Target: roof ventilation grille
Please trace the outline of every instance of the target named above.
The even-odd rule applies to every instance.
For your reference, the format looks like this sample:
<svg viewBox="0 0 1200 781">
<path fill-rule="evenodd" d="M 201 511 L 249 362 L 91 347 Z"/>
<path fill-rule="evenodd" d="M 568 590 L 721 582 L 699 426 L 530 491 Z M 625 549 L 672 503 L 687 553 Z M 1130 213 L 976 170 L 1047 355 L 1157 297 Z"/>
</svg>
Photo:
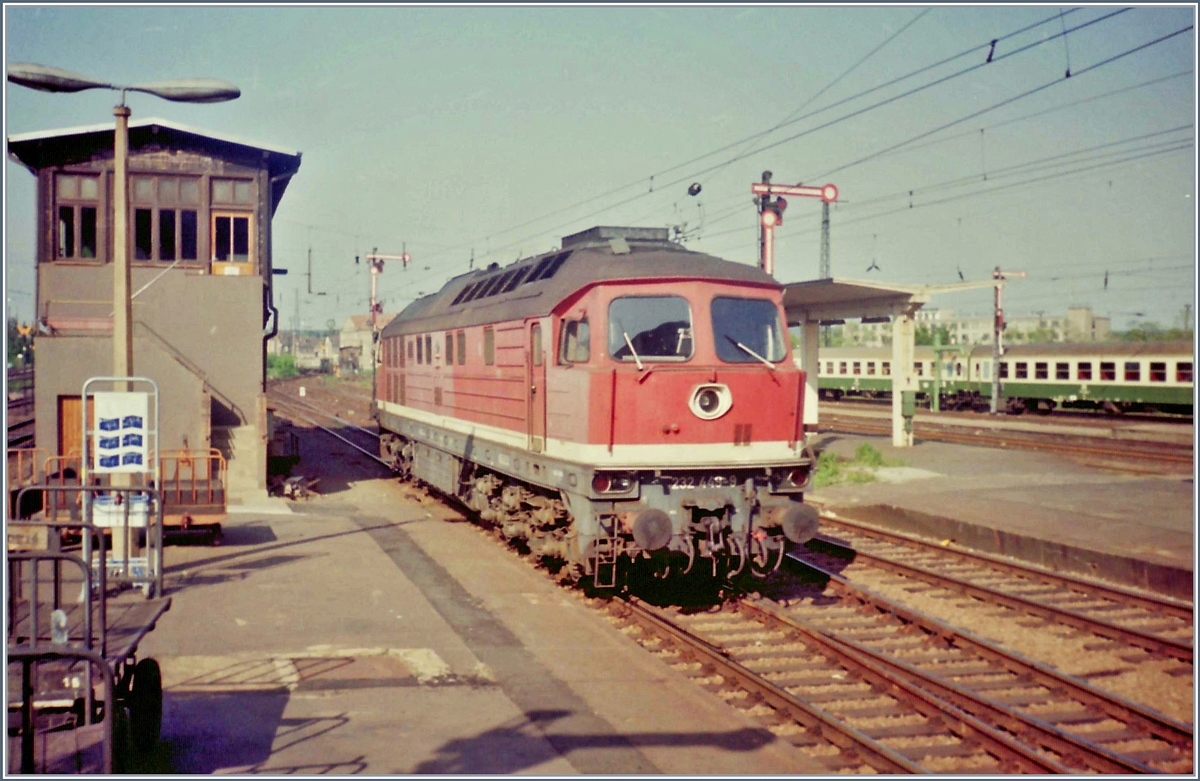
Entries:
<svg viewBox="0 0 1200 781">
<path fill-rule="evenodd" d="M 597 226 L 562 238 L 562 249 L 585 244 L 605 242 L 618 238 L 627 241 L 669 243 L 669 232 L 667 228 L 628 227 L 613 226 Z"/>
</svg>

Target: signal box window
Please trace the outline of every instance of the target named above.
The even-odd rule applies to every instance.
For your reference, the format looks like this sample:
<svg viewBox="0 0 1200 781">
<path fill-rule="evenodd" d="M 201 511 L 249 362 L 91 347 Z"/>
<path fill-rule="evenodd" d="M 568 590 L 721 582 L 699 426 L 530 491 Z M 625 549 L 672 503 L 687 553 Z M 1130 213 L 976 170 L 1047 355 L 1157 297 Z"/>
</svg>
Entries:
<svg viewBox="0 0 1200 781">
<path fill-rule="evenodd" d="M 199 259 L 198 232 L 199 180 L 193 177 L 157 176 L 143 176 L 132 177 L 131 198 L 134 203 L 132 236 L 133 240 L 133 256 L 135 260 L 173 263 L 177 261 L 195 261 Z"/>
<path fill-rule="evenodd" d="M 483 349 L 484 365 L 494 365 L 494 354 L 495 350 L 494 331 L 491 327 L 485 327 L 484 332 Z"/>
<path fill-rule="evenodd" d="M 717 355 L 720 360 L 732 363 L 778 362 L 783 360 L 787 354 L 784 338 L 786 331 L 775 303 L 762 299 L 748 299 L 728 297 L 718 297 L 712 300 L 711 311 L 713 331 Z M 690 328 L 686 340 L 690 343 Z M 855 374 L 861 369 L 857 363 Z"/>
<path fill-rule="evenodd" d="M 460 365 L 465 365 L 466 361 L 466 336 L 465 332 L 461 331 L 457 333 L 457 363 Z"/>
<path fill-rule="evenodd" d="M 1124 377 L 1125 381 L 1136 382 L 1140 381 L 1140 362 L 1125 362 L 1124 367 Z"/>
<path fill-rule="evenodd" d="M 1048 378 L 1048 364 L 1045 362 L 1037 362 L 1035 365 L 1035 378 L 1044 380 Z"/>
<path fill-rule="evenodd" d="M 212 274 L 217 275 L 247 275 L 253 273 L 252 232 L 251 215 L 223 212 L 214 212 L 212 216 Z"/>
<path fill-rule="evenodd" d="M 587 319 L 564 321 L 560 334 L 559 363 L 563 365 L 574 363 L 586 363 L 590 358 L 590 329 Z"/>
<path fill-rule="evenodd" d="M 1176 366 L 1176 382 L 1189 383 L 1193 382 L 1193 366 L 1192 362 L 1179 362 Z"/>
<path fill-rule="evenodd" d="M 1165 362 L 1151 362 L 1149 369 L 1149 378 L 1150 382 L 1167 382 L 1167 371 Z"/>
<path fill-rule="evenodd" d="M 1008 362 L 1001 362 L 1000 365 L 999 378 L 1003 379 L 1008 378 L 1009 374 L 1009 366 Z"/>
<path fill-rule="evenodd" d="M 446 333 L 445 338 L 445 347 L 446 365 L 454 365 L 453 333 Z"/>
<path fill-rule="evenodd" d="M 95 259 L 97 255 L 97 218 L 99 202 L 99 178 L 94 176 L 60 174 L 56 178 L 57 222 L 57 257 L 63 259 Z"/>
<path fill-rule="evenodd" d="M 1069 380 L 1070 376 L 1068 363 L 1061 362 L 1056 364 L 1056 380 Z"/>
<path fill-rule="evenodd" d="M 617 361 L 635 363 L 647 360 L 662 361 L 684 361 L 690 359 L 693 350 L 691 307 L 684 298 L 676 296 L 617 297 L 609 304 L 608 331 L 608 353 Z M 721 348 L 718 341 L 718 355 L 728 361 Z"/>
<path fill-rule="evenodd" d="M 1015 378 L 1020 379 L 1028 379 L 1028 368 L 1026 362 L 1016 362 L 1015 367 Z"/>
<path fill-rule="evenodd" d="M 1116 381 L 1116 375 L 1115 362 L 1100 362 L 1100 380 L 1105 381 Z"/>
<path fill-rule="evenodd" d="M 1090 381 L 1092 378 L 1092 366 L 1091 362 L 1079 362 L 1077 365 L 1077 370 L 1076 379 L 1083 381 Z"/>
</svg>

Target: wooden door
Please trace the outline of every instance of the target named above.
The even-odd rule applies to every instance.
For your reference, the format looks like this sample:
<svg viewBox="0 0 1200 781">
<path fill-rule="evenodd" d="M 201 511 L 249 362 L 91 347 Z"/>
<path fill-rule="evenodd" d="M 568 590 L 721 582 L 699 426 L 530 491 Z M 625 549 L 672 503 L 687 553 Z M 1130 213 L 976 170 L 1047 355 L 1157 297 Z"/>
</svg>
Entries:
<svg viewBox="0 0 1200 781">
<path fill-rule="evenodd" d="M 529 437 L 529 448 L 535 452 L 541 452 L 544 448 L 545 439 L 546 397 L 545 389 L 546 379 L 546 365 L 541 326 L 539 322 L 532 322 L 529 329 L 527 360 L 528 374 L 528 404 L 527 425 Z"/>
<path fill-rule="evenodd" d="M 81 396 L 58 396 L 58 447 L 57 454 L 63 456 L 82 455 L 82 401 Z M 89 429 L 94 423 L 94 403 L 89 405 Z"/>
</svg>

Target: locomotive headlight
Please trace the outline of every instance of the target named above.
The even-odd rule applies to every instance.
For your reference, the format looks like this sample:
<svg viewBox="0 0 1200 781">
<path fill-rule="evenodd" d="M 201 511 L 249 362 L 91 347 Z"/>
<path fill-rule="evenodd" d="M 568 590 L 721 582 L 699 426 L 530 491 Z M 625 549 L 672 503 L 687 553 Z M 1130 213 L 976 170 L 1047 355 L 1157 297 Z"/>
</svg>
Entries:
<svg viewBox="0 0 1200 781">
<path fill-rule="evenodd" d="M 728 387 L 723 384 L 707 383 L 695 387 L 692 391 L 689 406 L 692 413 L 697 417 L 703 420 L 716 420 L 728 412 L 732 405 L 732 395 Z"/>
</svg>

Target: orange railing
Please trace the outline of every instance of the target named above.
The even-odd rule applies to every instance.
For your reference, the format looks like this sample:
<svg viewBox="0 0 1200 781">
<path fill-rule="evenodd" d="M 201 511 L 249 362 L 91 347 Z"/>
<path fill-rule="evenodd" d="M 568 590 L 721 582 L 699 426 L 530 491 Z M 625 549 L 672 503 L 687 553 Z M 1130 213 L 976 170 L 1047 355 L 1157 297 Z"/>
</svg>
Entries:
<svg viewBox="0 0 1200 781">
<path fill-rule="evenodd" d="M 8 453 L 8 488 L 10 492 L 18 490 L 24 486 L 43 482 L 45 477 L 44 466 L 48 454 L 44 449 L 36 448 L 9 448 Z"/>
<path fill-rule="evenodd" d="M 164 450 L 160 456 L 160 471 L 164 506 L 217 505 L 224 507 L 226 503 L 225 494 L 227 462 L 218 449 L 210 448 L 207 452 L 187 450 Z"/>
</svg>

